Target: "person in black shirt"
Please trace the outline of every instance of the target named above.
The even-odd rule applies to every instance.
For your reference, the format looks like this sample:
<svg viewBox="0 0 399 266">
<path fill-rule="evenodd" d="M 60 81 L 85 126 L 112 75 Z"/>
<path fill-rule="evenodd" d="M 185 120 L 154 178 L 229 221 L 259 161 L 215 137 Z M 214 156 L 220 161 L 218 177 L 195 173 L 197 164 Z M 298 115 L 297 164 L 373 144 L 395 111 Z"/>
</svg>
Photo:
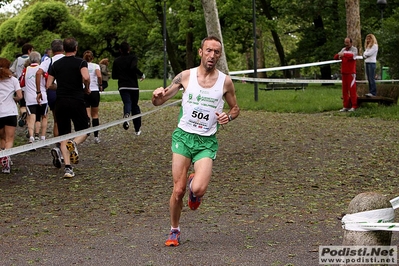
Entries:
<svg viewBox="0 0 399 266">
<path fill-rule="evenodd" d="M 118 80 L 118 88 L 123 104 L 124 117 L 128 117 L 131 115 L 136 115 L 141 113 L 138 103 L 139 98 L 139 94 L 138 77 L 140 77 L 140 81 L 144 80 L 145 76 L 137 67 L 138 59 L 134 54 L 130 54 L 130 45 L 126 42 L 122 42 L 120 45 L 120 50 L 121 54 L 120 57 L 116 58 L 113 64 L 112 73 L 112 78 Z M 141 117 L 137 117 L 139 118 L 133 119 L 133 123 L 135 130 L 136 136 L 141 134 L 140 127 L 141 129 Z M 126 131 L 129 127 L 129 122 L 124 122 L 123 126 Z"/>
<path fill-rule="evenodd" d="M 63 42 L 65 56 L 53 63 L 49 69 L 49 73 L 46 88 L 50 87 L 56 78 L 57 84 L 55 109 L 54 111 L 58 126 L 59 135 L 65 135 L 72 132 L 71 123 L 72 120 L 75 131 L 83 130 L 88 128 L 88 119 L 84 99 L 84 94 L 90 94 L 90 79 L 87 62 L 80 58 L 76 57 L 78 42 L 73 38 L 66 38 Z M 79 162 L 79 157 L 77 149 L 77 145 L 86 140 L 88 135 L 84 134 L 71 140 L 61 142 L 60 148 L 64 159 L 65 167 L 65 171 L 64 178 L 71 178 L 75 175 L 71 166 L 71 162 L 75 164 Z"/>
</svg>

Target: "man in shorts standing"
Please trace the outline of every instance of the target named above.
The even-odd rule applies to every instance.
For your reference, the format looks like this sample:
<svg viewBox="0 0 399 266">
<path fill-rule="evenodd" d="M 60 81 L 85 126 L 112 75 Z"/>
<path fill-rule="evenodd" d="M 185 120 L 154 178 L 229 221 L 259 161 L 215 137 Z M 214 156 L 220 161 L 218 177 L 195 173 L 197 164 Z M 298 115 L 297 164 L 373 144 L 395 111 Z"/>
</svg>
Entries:
<svg viewBox="0 0 399 266">
<path fill-rule="evenodd" d="M 56 78 L 57 84 L 55 110 L 55 116 L 58 126 L 58 131 L 60 136 L 68 134 L 72 132 L 71 121 L 73 122 L 75 131 L 83 130 L 88 128 L 88 119 L 84 99 L 84 94 L 90 94 L 90 79 L 87 62 L 80 58 L 76 57 L 76 53 L 78 48 L 78 42 L 73 38 L 66 38 L 63 42 L 63 47 L 66 55 L 50 65 L 48 79 L 45 87 L 49 88 Z M 88 135 L 84 134 L 71 140 L 65 140 L 60 142 L 60 148 L 64 159 L 65 169 L 64 178 L 70 178 L 75 176 L 71 163 L 77 164 L 79 160 L 77 145 L 85 141 Z"/>
<path fill-rule="evenodd" d="M 200 66 L 180 72 L 167 88 L 160 87 L 153 92 L 152 103 L 157 107 L 176 95 L 179 90 L 183 89 L 182 102 L 178 126 L 172 136 L 172 149 L 173 155 L 172 160 L 173 190 L 170 200 L 170 214 L 171 228 L 169 236 L 165 243 L 166 246 L 178 246 L 180 241 L 180 231 L 179 222 L 183 205 L 183 199 L 188 182 L 189 195 L 188 206 L 193 210 L 198 208 L 209 184 L 212 172 L 213 161 L 216 157 L 218 142 L 216 138 L 216 132 L 220 125 L 227 124 L 238 116 L 240 111 L 237 104 L 234 85 L 230 77 L 215 68 L 222 53 L 222 44 L 220 40 L 212 35 L 202 40 L 201 47 L 198 51 L 201 61 Z M 189 169 L 192 163 L 194 164 L 194 173 L 187 178 Z M 229 112 L 223 112 L 224 103 L 223 97 L 229 106 Z"/>
</svg>

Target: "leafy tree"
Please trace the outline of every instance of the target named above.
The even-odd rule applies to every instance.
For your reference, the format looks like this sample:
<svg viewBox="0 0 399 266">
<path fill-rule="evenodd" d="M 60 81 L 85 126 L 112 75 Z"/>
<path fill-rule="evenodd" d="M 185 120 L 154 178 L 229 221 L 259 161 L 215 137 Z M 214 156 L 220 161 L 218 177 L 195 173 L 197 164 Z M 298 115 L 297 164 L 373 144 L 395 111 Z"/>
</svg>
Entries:
<svg viewBox="0 0 399 266">
<path fill-rule="evenodd" d="M 399 45 L 399 26 L 397 22 L 399 21 L 399 8 L 396 8 L 392 16 L 386 19 L 385 20 L 383 26 L 383 32 L 378 39 L 379 49 L 379 56 L 383 58 L 383 62 L 389 67 L 389 73 L 391 78 L 395 79 L 399 78 L 399 50 L 395 48 Z"/>
<path fill-rule="evenodd" d="M 186 0 L 112 0 L 25 0 L 19 12 L 5 19 L 8 13 L 0 17 L 0 55 L 5 55 L 11 59 L 19 52 L 22 44 L 29 41 L 35 45 L 36 50 L 41 51 L 48 46 L 53 38 L 62 38 L 73 35 L 79 42 L 79 54 L 86 49 L 92 50 L 96 57 L 110 57 L 112 64 L 112 58 L 118 56 L 118 46 L 121 41 L 128 41 L 139 58 L 140 68 L 150 77 L 163 77 L 163 53 L 164 49 L 163 24 L 163 4 L 167 6 L 166 36 L 168 60 L 172 75 L 186 68 L 193 67 L 198 63 L 197 50 L 202 39 L 207 33 L 204 11 L 201 1 Z M 330 60 L 334 54 L 342 48 L 344 39 L 347 34 L 346 25 L 347 21 L 345 1 L 333 0 L 257 0 L 257 19 L 258 67 L 267 67 Z M 213 0 L 204 4 L 217 3 L 217 9 L 212 10 L 218 13 L 225 54 L 231 70 L 236 70 L 253 68 L 253 48 L 252 1 L 228 0 Z M 396 69 L 393 57 L 397 59 L 395 39 L 397 32 L 393 18 L 398 19 L 397 10 L 399 0 L 389 0 L 384 13 L 384 29 L 375 1 L 346 0 L 359 2 L 361 33 L 356 39 L 357 45 L 360 51 L 366 34 L 373 33 L 377 36 L 380 46 L 379 60 L 386 59 L 383 65 L 390 66 L 392 71 Z M 339 65 L 300 69 L 302 75 L 314 75 L 329 78 L 331 73 L 338 71 Z M 282 76 L 282 71 L 268 74 L 272 76 Z M 296 72 L 286 72 L 284 76 L 297 75 Z M 10 1 L 0 0 L 0 5 Z"/>
<path fill-rule="evenodd" d="M 5 56 L 9 58 L 20 52 L 20 48 L 23 44 L 28 42 L 34 45 L 36 50 L 41 51 L 48 47 L 54 38 L 61 38 L 69 36 L 76 36 L 80 34 L 81 28 L 79 21 L 70 15 L 68 10 L 65 5 L 52 1 L 46 2 L 38 2 L 21 11 L 19 15 L 9 19 L 1 24 L 0 29 L 0 36 L 2 36 L 0 43 L 2 48 L 0 52 L 2 56 Z"/>
<path fill-rule="evenodd" d="M 6 5 L 11 3 L 13 1 L 11 0 L 0 0 L 0 8 Z"/>
</svg>

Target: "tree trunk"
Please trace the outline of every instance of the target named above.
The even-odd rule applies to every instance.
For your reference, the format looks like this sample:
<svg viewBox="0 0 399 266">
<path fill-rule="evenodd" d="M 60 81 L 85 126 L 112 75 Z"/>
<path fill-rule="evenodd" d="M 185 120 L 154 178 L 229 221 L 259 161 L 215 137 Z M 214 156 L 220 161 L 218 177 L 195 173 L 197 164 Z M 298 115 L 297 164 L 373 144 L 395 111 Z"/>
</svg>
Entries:
<svg viewBox="0 0 399 266">
<path fill-rule="evenodd" d="M 257 69 L 260 69 L 265 68 L 265 62 L 264 47 L 264 43 L 262 35 L 262 31 L 258 29 L 256 29 L 257 34 Z M 258 72 L 257 75 L 258 78 L 265 78 L 267 77 L 266 72 Z"/>
<path fill-rule="evenodd" d="M 173 73 L 177 74 L 181 72 L 182 68 L 180 64 L 176 55 L 175 50 L 174 50 L 168 34 L 168 32 L 166 29 L 166 49 L 168 57 L 168 59 L 171 65 Z M 163 1 L 159 0 L 156 0 L 156 6 L 155 4 L 156 9 L 156 13 L 159 21 L 160 21 L 161 25 L 163 25 Z"/>
<path fill-rule="evenodd" d="M 353 42 L 353 46 L 358 47 L 358 55 L 362 55 L 363 51 L 361 34 L 360 17 L 360 11 L 359 4 L 360 0 L 345 0 L 346 14 L 347 32 L 347 36 L 351 38 Z M 356 69 L 357 75 L 357 79 L 363 80 L 365 79 L 364 68 L 364 64 L 363 60 L 358 60 Z"/>
<path fill-rule="evenodd" d="M 318 14 L 313 20 L 314 26 L 317 33 L 317 37 L 316 46 L 319 47 L 323 46 L 327 41 L 326 34 L 322 17 Z M 331 66 L 329 65 L 325 65 L 320 67 L 321 79 L 325 79 L 326 80 L 331 79 Z M 324 58 L 315 58 L 318 60 L 322 60 Z M 322 84 L 323 86 L 328 85 L 326 84 Z"/>
<path fill-rule="evenodd" d="M 221 40 L 222 44 L 222 48 L 224 48 L 221 29 L 220 24 L 216 2 L 216 0 L 201 0 L 204 11 L 205 23 L 206 23 L 207 33 L 209 36 L 212 35 L 217 37 Z M 217 68 L 224 73 L 228 74 L 229 71 L 228 68 L 227 62 L 224 49 L 223 49 L 221 57 L 217 65 Z"/>
<path fill-rule="evenodd" d="M 196 54 L 193 47 L 194 37 L 193 32 L 189 30 L 186 35 L 186 68 L 190 68 L 195 67 L 195 62 Z M 194 24 L 192 20 L 193 19 L 188 18 L 188 26 L 190 29 L 194 28 Z M 193 0 L 190 0 L 190 4 L 189 9 L 190 12 L 195 12 L 195 8 L 193 5 Z"/>
<path fill-rule="evenodd" d="M 277 50 L 280 61 L 280 65 L 283 66 L 287 66 L 287 64 L 285 56 L 284 48 L 281 42 L 278 34 L 276 30 L 272 29 L 271 28 L 271 32 L 273 40 Z M 268 20 L 273 21 L 273 18 L 270 12 L 271 7 L 270 2 L 271 1 L 262 0 L 260 1 L 262 8 L 262 12 L 266 17 Z M 284 76 L 285 78 L 289 78 L 291 77 L 291 73 L 288 69 L 284 71 Z"/>
</svg>

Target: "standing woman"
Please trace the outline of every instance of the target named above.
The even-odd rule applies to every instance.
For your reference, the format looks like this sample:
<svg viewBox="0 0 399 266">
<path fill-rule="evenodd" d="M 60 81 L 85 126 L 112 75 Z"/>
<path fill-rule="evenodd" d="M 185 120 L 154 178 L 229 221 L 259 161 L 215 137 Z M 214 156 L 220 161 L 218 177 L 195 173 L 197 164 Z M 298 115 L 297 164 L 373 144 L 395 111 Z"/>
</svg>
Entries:
<svg viewBox="0 0 399 266">
<path fill-rule="evenodd" d="M 103 90 L 107 88 L 108 86 L 108 81 L 110 77 L 110 73 L 108 67 L 109 63 L 109 59 L 108 58 L 104 58 L 99 62 L 102 78 L 102 86 Z"/>
<path fill-rule="evenodd" d="M 90 117 L 92 121 L 92 126 L 94 127 L 99 125 L 99 115 L 100 91 L 103 91 L 102 84 L 102 78 L 100 68 L 98 64 L 92 62 L 94 58 L 93 53 L 88 50 L 83 53 L 83 58 L 88 64 L 88 68 L 90 79 L 90 86 L 91 94 L 85 94 L 85 102 L 86 106 L 87 114 L 89 118 L 89 126 L 90 124 Z M 96 144 L 100 143 L 98 131 L 95 131 L 94 134 Z"/>
<path fill-rule="evenodd" d="M 367 77 L 369 86 L 369 93 L 365 94 L 367 95 L 365 96 L 372 97 L 376 96 L 377 90 L 375 81 L 376 61 L 378 50 L 378 44 L 376 38 L 373 34 L 368 34 L 366 37 L 365 42 L 365 46 L 364 44 L 365 50 L 363 57 L 365 58 L 366 72 Z"/>
<path fill-rule="evenodd" d="M 22 99 L 22 92 L 17 78 L 13 76 L 9 68 L 11 63 L 8 59 L 4 58 L 0 58 L 0 125 L 0 129 L 1 149 L 9 149 L 13 147 L 14 140 L 17 123 L 18 110 L 16 102 Z M 3 173 L 10 173 L 10 156 L 6 156 L 0 158 Z"/>
</svg>

